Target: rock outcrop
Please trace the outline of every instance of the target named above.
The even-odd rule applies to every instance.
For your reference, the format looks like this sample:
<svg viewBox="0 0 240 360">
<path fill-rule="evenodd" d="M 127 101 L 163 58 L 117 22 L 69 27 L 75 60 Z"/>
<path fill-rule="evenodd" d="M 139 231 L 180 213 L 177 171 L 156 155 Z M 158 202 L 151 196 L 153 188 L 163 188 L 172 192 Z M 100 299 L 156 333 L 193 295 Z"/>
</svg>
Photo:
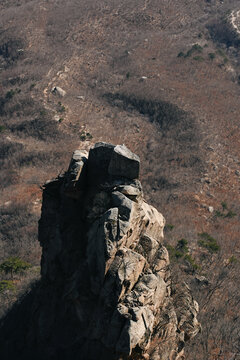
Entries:
<svg viewBox="0 0 240 360">
<path fill-rule="evenodd" d="M 238 40 L 238 44 L 239 44 L 240 38 L 240 10 L 236 9 L 238 10 L 233 10 L 228 17 L 228 19 L 229 23 L 232 28 L 232 30 Z"/>
<path fill-rule="evenodd" d="M 184 359 L 184 343 L 198 333 L 200 326 L 197 320 L 198 306 L 185 283 L 172 286 L 168 252 L 162 243 L 165 220 L 157 210 L 144 201 L 141 184 L 138 179 L 140 163 L 139 158 L 124 146 L 102 143 L 98 143 L 88 152 L 78 150 L 74 152 L 68 171 L 62 176 L 44 185 L 42 213 L 39 225 L 39 239 L 43 250 L 41 268 L 42 280 L 31 309 L 31 320 L 25 335 L 25 347 L 22 351 L 26 356 L 31 355 L 35 359 L 77 359 L 87 360 L 140 359 L 163 360 Z"/>
</svg>

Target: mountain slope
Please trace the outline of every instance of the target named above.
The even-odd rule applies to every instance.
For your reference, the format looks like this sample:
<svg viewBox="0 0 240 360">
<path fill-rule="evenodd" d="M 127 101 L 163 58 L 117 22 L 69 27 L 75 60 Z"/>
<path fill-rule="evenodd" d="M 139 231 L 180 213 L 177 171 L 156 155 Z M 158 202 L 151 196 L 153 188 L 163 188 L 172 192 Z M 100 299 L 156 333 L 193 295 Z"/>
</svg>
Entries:
<svg viewBox="0 0 240 360">
<path fill-rule="evenodd" d="M 40 251 L 36 239 L 36 216 L 40 215 L 41 200 L 40 185 L 66 168 L 71 152 L 78 147 L 89 149 L 92 143 L 103 140 L 114 143 L 124 143 L 142 159 L 141 177 L 146 199 L 166 215 L 168 227 L 165 235 L 166 243 L 175 250 L 182 237 L 188 242 L 189 255 L 199 267 L 197 271 L 188 260 L 173 256 L 177 266 L 193 285 L 204 310 L 201 315 L 204 330 L 210 325 L 209 335 L 196 340 L 196 358 L 231 358 L 231 353 L 238 352 L 238 335 L 234 335 L 232 340 L 227 339 L 232 329 L 240 329 L 237 302 L 239 294 L 234 280 L 239 270 L 239 158 L 239 44 L 224 30 L 224 37 L 220 31 L 228 22 L 229 14 L 239 6 L 236 1 L 95 1 L 32 1 L 1 1 L 0 56 L 1 78 L 0 96 L 1 134 L 1 213 L 6 225 L 0 234 L 2 262 L 9 256 L 21 256 L 35 265 L 39 265 Z M 33 214 L 33 219 L 28 222 L 20 220 L 13 236 L 11 224 L 20 213 Z M 208 278 L 208 285 L 203 287 L 194 280 L 196 271 Z M 213 253 L 208 238 L 198 234 L 207 234 L 216 241 L 220 249 Z M 67 92 L 64 97 L 51 91 L 56 85 Z M 209 325 L 207 320 L 213 308 L 216 312 Z M 226 325 L 226 334 L 221 330 Z"/>
</svg>

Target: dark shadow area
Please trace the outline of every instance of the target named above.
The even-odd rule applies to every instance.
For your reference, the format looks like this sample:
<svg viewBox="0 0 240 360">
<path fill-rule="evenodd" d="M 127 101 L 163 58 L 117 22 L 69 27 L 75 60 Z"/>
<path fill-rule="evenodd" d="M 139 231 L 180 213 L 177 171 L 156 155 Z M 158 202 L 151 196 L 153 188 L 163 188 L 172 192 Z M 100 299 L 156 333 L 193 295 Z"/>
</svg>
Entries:
<svg viewBox="0 0 240 360">
<path fill-rule="evenodd" d="M 25 359 L 30 359 L 34 352 L 31 354 L 34 349 L 28 349 L 29 342 L 27 339 L 27 335 L 33 333 L 33 331 L 31 328 L 31 321 L 33 313 L 34 313 L 33 304 L 41 285 L 41 281 L 34 283 L 30 291 L 22 296 L 13 306 L 8 312 L 0 321 L 0 356 L 2 360 Z"/>
<path fill-rule="evenodd" d="M 145 98 L 140 98 L 133 95 L 127 95 L 119 93 L 113 94 L 109 93 L 104 95 L 104 96 L 111 105 L 120 107 L 127 111 L 135 110 L 144 115 L 148 116 L 150 121 L 156 123 L 160 128 L 164 130 L 168 130 L 180 123 L 182 130 L 193 129 L 194 125 L 193 120 L 187 113 L 175 105 L 165 101 L 161 100 L 152 100 Z"/>
<path fill-rule="evenodd" d="M 24 42 L 20 39 L 8 39 L 10 40 L 1 43 L 0 46 L 0 56 L 2 56 L 6 63 L 6 67 L 7 66 L 11 65 L 14 61 L 18 60 L 22 55 L 23 54 Z"/>
<path fill-rule="evenodd" d="M 11 126 L 11 131 L 18 134 L 19 136 L 28 137 L 30 136 L 38 139 L 39 140 L 47 141 L 48 140 L 54 141 L 58 141 L 64 137 L 64 135 L 60 132 L 58 128 L 58 124 L 53 120 L 39 119 L 35 119 L 30 121 L 25 121 L 20 124 Z"/>
<path fill-rule="evenodd" d="M 240 40 L 236 33 L 233 30 L 228 22 L 224 19 L 219 19 L 212 23 L 207 26 L 208 29 L 211 37 L 213 41 L 217 43 L 226 45 L 228 48 L 232 46 L 236 48 L 239 48 L 240 44 Z"/>
</svg>

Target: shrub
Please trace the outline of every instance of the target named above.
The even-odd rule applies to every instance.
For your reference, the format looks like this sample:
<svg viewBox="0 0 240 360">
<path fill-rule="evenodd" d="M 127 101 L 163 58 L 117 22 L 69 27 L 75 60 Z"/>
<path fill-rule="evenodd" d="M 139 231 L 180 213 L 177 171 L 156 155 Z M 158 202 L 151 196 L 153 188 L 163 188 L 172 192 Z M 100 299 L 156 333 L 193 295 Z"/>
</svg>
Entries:
<svg viewBox="0 0 240 360">
<path fill-rule="evenodd" d="M 81 131 L 80 134 L 80 140 L 83 141 L 91 140 L 93 137 L 89 132 Z"/>
<path fill-rule="evenodd" d="M 215 213 L 216 216 L 219 217 L 224 217 L 224 213 L 223 213 L 218 210 L 216 210 Z"/>
<path fill-rule="evenodd" d="M 227 210 L 227 206 L 226 202 L 222 201 L 224 202 L 221 202 L 221 205 L 223 210 Z"/>
<path fill-rule="evenodd" d="M 229 259 L 229 263 L 231 264 L 235 264 L 239 262 L 239 261 L 236 257 L 232 255 Z"/>
<path fill-rule="evenodd" d="M 208 56 L 210 60 L 214 60 L 216 56 L 215 53 L 209 53 Z"/>
<path fill-rule="evenodd" d="M 175 252 L 174 255 L 176 259 L 178 259 L 182 257 L 183 257 L 183 253 L 180 251 L 176 249 L 175 248 Z"/>
<path fill-rule="evenodd" d="M 196 56 L 192 58 L 196 61 L 202 61 L 205 59 L 201 56 Z"/>
<path fill-rule="evenodd" d="M 183 257 L 188 251 L 188 249 L 187 244 L 188 244 L 187 240 L 183 239 L 179 240 L 176 246 L 176 247 L 169 245 L 166 246 L 169 252 L 170 257 L 174 258 L 178 258 L 176 259 Z"/>
<path fill-rule="evenodd" d="M 232 218 L 238 214 L 235 213 L 231 210 L 229 210 L 227 214 L 226 213 L 225 218 Z"/>
<path fill-rule="evenodd" d="M 6 274 L 11 273 L 11 277 L 13 274 L 14 273 L 19 273 L 24 271 L 30 268 L 31 266 L 32 265 L 28 263 L 17 257 L 8 257 L 4 262 L 0 264 L 0 270 L 1 272 L 5 272 Z"/>
<path fill-rule="evenodd" d="M 198 52 L 196 53 L 201 53 L 203 50 L 202 46 L 201 46 L 198 44 L 194 44 L 191 49 L 187 51 L 186 55 L 184 55 L 185 59 L 186 57 L 190 57 L 193 53 Z"/>
<path fill-rule="evenodd" d="M 195 262 L 193 258 L 192 258 L 190 254 L 186 254 L 184 257 L 184 259 L 192 268 L 192 270 L 197 271 L 195 270 L 199 270 L 201 267 L 197 264 Z"/>
<path fill-rule="evenodd" d="M 178 53 L 177 57 L 181 58 L 179 57 L 185 57 L 185 55 L 182 51 Z"/>
<path fill-rule="evenodd" d="M 36 118 L 36 119 L 28 121 L 24 121 L 20 124 L 12 125 L 10 129 L 13 132 L 17 132 L 19 136 L 29 137 L 29 136 L 45 141 L 50 140 L 54 140 L 56 141 L 62 138 L 63 138 L 63 134 L 59 131 L 57 122 L 53 120 L 42 118 Z"/>
<path fill-rule="evenodd" d="M 170 258 L 173 259 L 177 256 L 175 256 L 176 251 L 174 247 L 168 244 L 167 243 L 166 247 L 169 253 Z"/>
<path fill-rule="evenodd" d="M 179 240 L 176 246 L 177 247 L 170 246 L 172 245 L 166 245 L 167 250 L 168 250 L 171 261 L 180 261 L 180 259 L 188 265 L 188 269 L 185 270 L 187 271 L 194 272 L 200 269 L 200 266 L 197 264 L 195 262 L 191 255 L 187 252 L 189 252 L 189 250 L 187 246 L 188 242 L 186 239 L 182 238 L 183 239 Z"/>
<path fill-rule="evenodd" d="M 17 88 L 15 90 L 13 89 L 10 90 L 6 93 L 5 98 L 8 100 L 12 99 L 14 95 L 20 93 L 21 91 L 21 89 Z"/>
<path fill-rule="evenodd" d="M 236 213 L 231 210 L 228 210 L 228 209 L 227 204 L 224 202 L 221 203 L 223 211 L 222 212 L 218 210 L 216 210 L 215 215 L 218 217 L 228 218 L 232 218 L 237 215 Z M 226 214 L 225 211 L 227 210 L 229 211 Z"/>
<path fill-rule="evenodd" d="M 220 246 L 217 243 L 216 238 L 215 240 L 212 236 L 205 232 L 197 234 L 202 238 L 198 242 L 200 246 L 205 248 L 209 250 L 212 253 L 216 252 L 220 250 Z"/>
<path fill-rule="evenodd" d="M 192 47 L 192 51 L 202 52 L 203 49 L 202 46 L 201 46 L 198 44 L 194 44 Z"/>
<path fill-rule="evenodd" d="M 12 89 L 8 91 L 5 96 L 6 99 L 11 99 L 14 95 L 15 94 L 14 89 L 13 91 Z"/>
<path fill-rule="evenodd" d="M 0 281 L 0 293 L 2 293 L 8 290 L 12 291 L 15 290 L 15 286 L 12 281 L 7 280 L 4 280 Z"/>
<path fill-rule="evenodd" d="M 174 225 L 170 224 L 166 224 L 165 227 L 165 231 L 169 231 L 167 230 L 172 231 L 174 229 Z"/>
<path fill-rule="evenodd" d="M 66 111 L 66 109 L 64 105 L 63 106 L 61 102 L 58 102 L 57 111 L 60 113 L 62 113 Z"/>
<path fill-rule="evenodd" d="M 180 251 L 182 253 L 187 253 L 188 251 L 188 246 L 187 248 L 188 241 L 186 239 L 182 238 L 182 239 L 178 241 L 176 249 Z"/>
</svg>

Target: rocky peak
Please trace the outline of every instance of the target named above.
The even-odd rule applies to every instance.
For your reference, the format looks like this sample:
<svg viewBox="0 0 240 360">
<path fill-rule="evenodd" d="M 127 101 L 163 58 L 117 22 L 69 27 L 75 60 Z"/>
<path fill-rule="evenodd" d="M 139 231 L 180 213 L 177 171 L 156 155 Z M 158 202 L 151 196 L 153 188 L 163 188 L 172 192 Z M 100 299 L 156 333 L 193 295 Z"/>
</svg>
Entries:
<svg viewBox="0 0 240 360">
<path fill-rule="evenodd" d="M 39 238 L 42 248 L 41 283 L 32 305 L 31 325 L 26 331 L 24 348 L 20 351 L 25 355 L 31 354 L 35 359 L 78 359 L 87 360 L 140 359 L 163 360 L 184 359 L 184 343 L 198 333 L 200 326 L 197 320 L 198 305 L 193 299 L 187 284 L 172 285 L 168 251 L 162 244 L 165 219 L 155 208 L 145 202 L 139 177 L 140 159 L 123 145 L 97 143 L 88 154 L 84 151 L 78 150 L 74 152 L 67 172 L 62 176 L 44 185 L 42 213 L 39 225 Z"/>
</svg>

